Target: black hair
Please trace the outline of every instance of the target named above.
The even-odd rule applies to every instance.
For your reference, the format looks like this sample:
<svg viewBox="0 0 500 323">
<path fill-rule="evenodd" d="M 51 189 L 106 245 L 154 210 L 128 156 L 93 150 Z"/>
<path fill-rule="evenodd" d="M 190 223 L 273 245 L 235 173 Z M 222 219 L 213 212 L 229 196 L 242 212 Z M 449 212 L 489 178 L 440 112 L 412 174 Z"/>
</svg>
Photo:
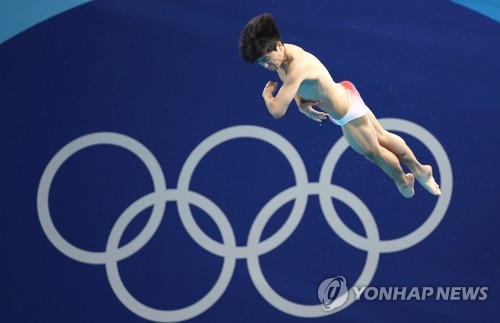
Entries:
<svg viewBox="0 0 500 323">
<path fill-rule="evenodd" d="M 264 13 L 251 19 L 244 28 L 241 34 L 239 44 L 240 53 L 244 61 L 251 63 L 255 62 L 259 57 L 267 53 L 276 49 L 278 41 L 281 41 L 281 37 L 273 17 L 270 13 Z"/>
</svg>

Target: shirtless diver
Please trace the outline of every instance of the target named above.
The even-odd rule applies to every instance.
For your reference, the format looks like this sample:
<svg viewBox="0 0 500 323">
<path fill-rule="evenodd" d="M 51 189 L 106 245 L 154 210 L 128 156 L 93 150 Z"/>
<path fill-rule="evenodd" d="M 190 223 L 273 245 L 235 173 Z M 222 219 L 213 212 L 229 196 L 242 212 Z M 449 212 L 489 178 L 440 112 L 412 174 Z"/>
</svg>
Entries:
<svg viewBox="0 0 500 323">
<path fill-rule="evenodd" d="M 322 122 L 328 119 L 341 127 L 343 134 L 352 148 L 371 162 L 379 166 L 395 183 L 400 193 L 407 198 L 415 196 L 414 183 L 415 179 L 428 191 L 435 195 L 440 195 L 441 191 L 432 174 L 432 167 L 420 163 L 402 138 L 383 129 L 372 112 L 366 105 L 354 85 L 348 81 L 336 83 L 325 67 L 316 57 L 297 46 L 283 43 L 272 14 L 265 13 L 255 17 L 245 26 L 241 34 L 239 46 L 243 60 L 250 63 L 256 62 L 268 70 L 276 72 L 283 83 L 276 95 L 273 94 L 278 88 L 278 82 L 269 81 L 265 86 L 262 94 L 269 113 L 276 119 L 283 117 L 292 101 L 295 100 L 299 110 L 314 121 Z M 411 173 L 404 173 L 401 163 L 407 166 Z M 321 111 L 315 110 L 313 106 L 318 107 Z"/>
</svg>

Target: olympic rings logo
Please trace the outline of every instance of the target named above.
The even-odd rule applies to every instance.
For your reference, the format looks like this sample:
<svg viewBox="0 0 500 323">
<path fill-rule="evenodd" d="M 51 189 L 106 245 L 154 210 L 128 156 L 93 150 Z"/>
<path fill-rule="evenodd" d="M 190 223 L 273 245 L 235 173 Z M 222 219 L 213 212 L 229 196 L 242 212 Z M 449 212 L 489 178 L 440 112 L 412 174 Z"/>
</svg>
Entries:
<svg viewBox="0 0 500 323">
<path fill-rule="evenodd" d="M 400 251 L 416 245 L 432 233 L 445 215 L 451 199 L 453 182 L 451 166 L 447 154 L 436 138 L 425 129 L 414 123 L 400 119 L 381 119 L 380 122 L 384 128 L 412 135 L 426 145 L 436 160 L 441 176 L 442 193 L 429 217 L 421 226 L 405 236 L 389 240 L 381 240 L 375 220 L 367 206 L 351 192 L 330 182 L 337 162 L 348 147 L 347 141 L 342 137 L 336 142 L 327 155 L 320 173 L 319 182 L 309 182 L 305 166 L 294 146 L 277 133 L 265 128 L 254 126 L 234 126 L 219 131 L 206 138 L 191 153 L 184 164 L 179 177 L 177 188 L 167 188 L 164 176 L 158 161 L 148 149 L 136 140 L 121 134 L 107 132 L 93 133 L 78 138 L 69 143 L 56 153 L 46 167 L 40 181 L 37 196 L 37 209 L 42 228 L 50 242 L 63 254 L 79 262 L 104 265 L 111 287 L 118 298 L 129 310 L 146 319 L 159 322 L 178 322 L 198 316 L 214 305 L 226 290 L 234 272 L 237 259 L 246 259 L 249 272 L 253 283 L 264 299 L 279 310 L 290 315 L 310 318 L 326 316 L 339 311 L 350 305 L 355 299 L 351 287 L 347 302 L 340 308 L 327 312 L 322 309 L 322 305 L 308 305 L 298 304 L 286 299 L 274 291 L 263 275 L 259 260 L 260 256 L 280 246 L 296 229 L 305 213 L 308 195 L 318 195 L 322 211 L 327 222 L 337 235 L 351 245 L 367 252 L 367 258 L 360 276 L 353 286 L 369 286 L 377 268 L 380 254 Z M 117 219 L 108 238 L 105 251 L 95 252 L 81 249 L 69 243 L 57 230 L 51 218 L 48 201 L 52 182 L 59 169 L 65 161 L 79 151 L 95 145 L 115 145 L 128 150 L 140 158 L 150 173 L 154 186 L 154 192 L 147 194 L 130 205 Z M 120 276 L 118 262 L 131 256 L 142 248 L 152 238 L 160 224 L 168 201 L 176 201 L 182 223 L 195 242 L 207 251 L 224 258 L 221 273 L 210 291 L 203 297 L 192 305 L 177 310 L 163 310 L 152 308 L 140 302 L 129 293 Z M 239 138 L 253 138 L 269 143 L 281 152 L 291 165 L 296 184 L 273 197 L 259 212 L 250 228 L 246 246 L 237 246 L 234 232 L 228 219 L 220 208 L 209 199 L 189 189 L 192 175 L 201 159 L 213 148 L 227 141 Z M 343 223 L 332 203 L 332 197 L 348 205 L 359 217 L 367 237 L 360 236 Z M 281 228 L 273 235 L 261 242 L 261 237 L 266 224 L 275 212 L 292 199 L 294 203 L 291 213 Z M 223 243 L 214 240 L 202 231 L 193 218 L 189 205 L 195 205 L 210 216 L 220 231 Z M 119 246 L 120 239 L 127 227 L 142 211 L 152 206 L 152 214 L 142 231 L 126 245 Z"/>
</svg>

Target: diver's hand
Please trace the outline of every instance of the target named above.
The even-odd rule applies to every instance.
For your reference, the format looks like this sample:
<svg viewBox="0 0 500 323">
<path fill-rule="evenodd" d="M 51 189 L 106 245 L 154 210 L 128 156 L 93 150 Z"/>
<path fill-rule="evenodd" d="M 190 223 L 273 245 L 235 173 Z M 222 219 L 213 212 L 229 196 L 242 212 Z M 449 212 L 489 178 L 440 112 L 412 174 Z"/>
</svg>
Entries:
<svg viewBox="0 0 500 323">
<path fill-rule="evenodd" d="M 308 117 L 314 121 L 321 123 L 328 118 L 328 114 L 322 111 L 318 111 L 313 108 L 313 105 L 318 105 L 320 101 L 307 101 L 301 100 L 299 104 L 298 105 L 300 111 Z"/>
<path fill-rule="evenodd" d="M 273 97 L 273 93 L 277 90 L 278 86 L 278 82 L 268 81 L 265 86 L 263 90 L 262 95 L 264 99 L 268 99 Z"/>
</svg>

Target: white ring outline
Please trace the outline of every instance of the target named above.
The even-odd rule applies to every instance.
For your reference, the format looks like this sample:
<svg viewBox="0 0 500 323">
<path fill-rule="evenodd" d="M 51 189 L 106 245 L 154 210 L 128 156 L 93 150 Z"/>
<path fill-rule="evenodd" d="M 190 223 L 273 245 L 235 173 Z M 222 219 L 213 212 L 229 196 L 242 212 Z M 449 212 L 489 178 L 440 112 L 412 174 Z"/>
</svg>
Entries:
<svg viewBox="0 0 500 323">
<path fill-rule="evenodd" d="M 376 242 L 377 248 L 381 253 L 386 253 L 404 250 L 417 244 L 430 235 L 439 224 L 446 213 L 451 199 L 453 185 L 451 164 L 444 149 L 437 139 L 429 132 L 422 127 L 412 122 L 406 120 L 390 118 L 385 118 L 379 120 L 384 129 L 402 132 L 411 135 L 420 141 L 429 149 L 437 163 L 441 179 L 441 185 L 442 195 L 438 198 L 437 203 L 427 220 L 419 227 L 412 232 L 402 237 L 389 240 L 383 240 Z M 329 197 L 322 195 L 320 198 L 320 203 L 324 213 L 334 215 L 331 219 L 327 218 L 328 223 L 332 229 L 337 228 L 339 236 L 347 242 L 360 249 L 365 250 L 373 247 L 372 243 L 352 230 L 343 223 L 330 200 Z M 336 165 L 343 153 L 349 146 L 345 137 L 341 137 L 332 148 L 325 159 L 320 175 L 320 182 L 325 184 L 330 182 Z"/>
<path fill-rule="evenodd" d="M 177 186 L 179 190 L 189 192 L 189 183 L 196 167 L 205 155 L 212 149 L 220 144 L 233 139 L 244 138 L 258 139 L 270 144 L 276 148 L 286 157 L 292 168 L 297 186 L 303 185 L 308 183 L 307 172 L 304 164 L 300 156 L 293 145 L 292 145 L 282 136 L 268 129 L 256 126 L 243 125 L 226 128 L 215 133 L 208 137 L 199 144 L 188 157 L 181 171 Z M 307 202 L 307 195 L 302 195 L 296 199 L 290 215 L 281 228 L 270 237 L 253 248 L 246 246 L 238 246 L 233 250 L 228 249 L 204 233 L 195 222 L 192 214 L 187 203 L 178 203 L 179 211 L 183 223 L 194 240 L 208 250 L 213 253 L 220 256 L 230 255 L 242 259 L 254 254 L 263 254 L 275 248 L 288 238 L 296 228 L 305 211 Z M 256 224 L 257 220 L 253 222 L 252 227 Z"/>
<path fill-rule="evenodd" d="M 152 321 L 161 322 L 177 322 L 187 320 L 199 315 L 207 310 L 216 303 L 225 291 L 230 282 L 235 269 L 236 259 L 230 256 L 224 257 L 222 270 L 215 284 L 207 294 L 195 303 L 180 309 L 172 310 L 159 310 L 145 305 L 132 296 L 126 288 L 121 279 L 118 268 L 117 257 L 109 258 L 105 265 L 108 278 L 113 291 L 118 298 L 126 307 L 137 315 Z M 119 250 L 119 242 L 128 225 L 138 214 L 149 206 L 176 200 L 183 200 L 202 208 L 212 219 L 218 227 L 225 245 L 229 244 L 230 249 L 236 247 L 236 240 L 229 222 L 223 213 L 212 201 L 197 193 L 181 191 L 174 189 L 170 189 L 162 192 L 157 192 L 151 193 L 139 199 L 127 208 L 119 218 L 113 227 L 108 240 L 106 250 L 107 254 L 113 254 Z"/>
<path fill-rule="evenodd" d="M 146 147 L 136 140 L 130 137 L 120 134 L 108 132 L 99 132 L 82 136 L 72 141 L 59 150 L 52 158 L 46 167 L 42 175 L 39 185 L 37 195 L 37 207 L 39 219 L 43 230 L 50 242 L 60 251 L 67 256 L 77 261 L 89 264 L 104 264 L 107 260 L 108 256 L 106 252 L 95 252 L 81 249 L 68 242 L 57 230 L 52 220 L 49 207 L 49 193 L 52 182 L 59 169 L 65 161 L 80 150 L 96 145 L 114 145 L 128 150 L 140 158 L 147 168 L 152 178 L 155 191 L 163 191 L 166 187 L 165 178 L 158 162 L 154 156 Z M 154 205 L 151 216 L 141 233 L 128 243 L 120 248 L 120 252 L 116 255 L 121 259 L 126 258 L 134 253 L 147 243 L 154 233 L 159 225 L 164 213 L 165 207 L 164 203 L 159 205 Z"/>
<path fill-rule="evenodd" d="M 372 248 L 367 251 L 367 258 L 363 270 L 355 284 L 349 290 L 348 299 L 342 306 L 331 311 L 324 311 L 321 305 L 305 305 L 296 303 L 286 299 L 273 290 L 265 278 L 262 271 L 259 260 L 259 255 L 250 255 L 247 259 L 247 265 L 253 284 L 268 303 L 283 312 L 293 316 L 311 318 L 327 316 L 338 312 L 346 308 L 355 301 L 355 296 L 352 290 L 354 286 L 368 286 L 370 283 L 377 269 L 379 257 L 379 253 L 376 248 Z M 354 208 L 358 208 L 359 213 L 355 212 L 360 218 L 370 241 L 374 242 L 379 239 L 379 233 L 374 218 L 364 203 L 352 193 L 345 189 L 333 184 L 325 185 L 321 183 L 310 183 L 301 187 L 296 186 L 282 192 L 269 201 L 264 208 L 268 208 L 269 212 L 278 210 L 282 205 L 295 197 L 295 194 L 320 195 L 329 193 L 328 196 L 341 200 L 346 204 L 353 202 Z M 248 240 L 248 246 L 258 242 L 265 226 L 261 226 L 258 232 L 252 231 Z"/>
</svg>

